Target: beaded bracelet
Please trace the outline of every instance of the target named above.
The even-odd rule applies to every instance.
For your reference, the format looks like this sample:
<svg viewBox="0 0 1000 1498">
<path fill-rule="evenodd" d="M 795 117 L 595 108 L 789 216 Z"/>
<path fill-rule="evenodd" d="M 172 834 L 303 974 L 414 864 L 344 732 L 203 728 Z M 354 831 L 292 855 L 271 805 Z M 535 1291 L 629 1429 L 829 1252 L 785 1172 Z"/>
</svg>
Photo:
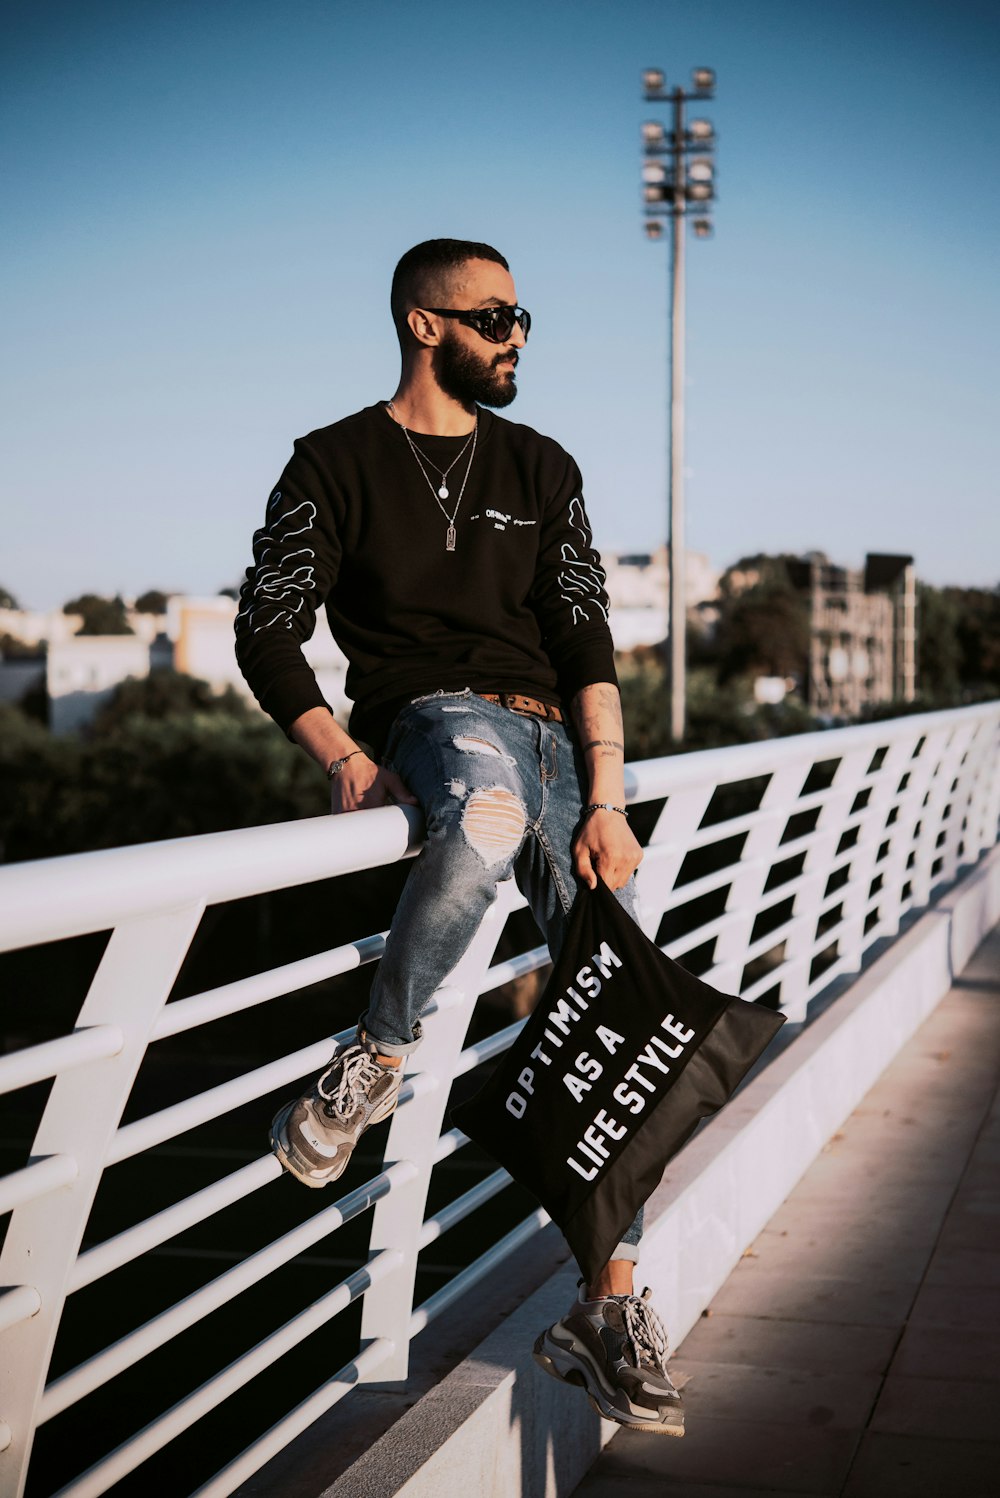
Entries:
<svg viewBox="0 0 1000 1498">
<path fill-rule="evenodd" d="M 628 818 L 627 808 L 615 806 L 609 803 L 592 803 L 583 808 L 584 815 L 588 814 L 599 809 L 603 809 L 616 812 Z"/>
</svg>

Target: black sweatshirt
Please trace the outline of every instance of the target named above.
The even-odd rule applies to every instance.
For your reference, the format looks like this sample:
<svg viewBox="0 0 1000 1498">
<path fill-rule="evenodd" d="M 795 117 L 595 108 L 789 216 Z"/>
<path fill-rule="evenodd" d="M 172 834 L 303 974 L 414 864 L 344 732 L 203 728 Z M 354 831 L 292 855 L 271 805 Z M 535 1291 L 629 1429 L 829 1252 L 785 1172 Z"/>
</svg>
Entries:
<svg viewBox="0 0 1000 1498">
<path fill-rule="evenodd" d="M 440 689 L 519 692 L 558 706 L 591 682 L 616 682 L 604 579 L 584 508 L 580 473 L 570 456 L 553 440 L 480 408 L 476 450 L 455 522 L 456 550 L 446 551 L 447 520 L 399 427 L 380 403 L 300 439 L 269 501 L 264 526 L 253 536 L 254 566 L 248 569 L 236 622 L 236 651 L 241 670 L 262 707 L 285 730 L 308 709 L 327 705 L 300 647 L 313 633 L 316 609 L 325 603 L 332 635 L 349 660 L 346 689 L 355 702 L 349 730 L 379 751 L 395 714 L 411 698 Z M 466 440 L 413 433 L 435 486 Z M 447 514 L 455 509 L 472 446 L 448 473 Z"/>
</svg>

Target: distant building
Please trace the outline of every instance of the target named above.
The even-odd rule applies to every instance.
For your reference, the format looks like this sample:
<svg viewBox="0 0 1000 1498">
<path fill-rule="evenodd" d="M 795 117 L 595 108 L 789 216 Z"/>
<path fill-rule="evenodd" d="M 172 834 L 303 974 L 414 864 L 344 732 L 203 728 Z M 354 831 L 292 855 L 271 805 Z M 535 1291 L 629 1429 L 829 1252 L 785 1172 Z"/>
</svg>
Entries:
<svg viewBox="0 0 1000 1498">
<path fill-rule="evenodd" d="M 48 642 L 46 681 L 49 704 L 49 726 L 54 734 L 73 733 L 88 724 L 122 681 L 129 677 L 145 678 L 150 672 L 150 645 L 138 635 L 78 635 Z"/>
<path fill-rule="evenodd" d="M 254 700 L 237 664 L 234 651 L 234 625 L 238 604 L 228 596 L 196 597 L 177 595 L 170 599 L 166 619 L 168 636 L 173 644 L 175 669 L 207 681 L 218 692 L 230 685 L 250 700 Z M 331 637 L 325 611 L 319 610 L 313 637 L 303 646 L 303 653 L 316 674 L 319 687 L 335 715 L 346 717 L 352 705 L 345 690 L 347 659 Z"/>
<path fill-rule="evenodd" d="M 912 556 L 867 554 L 864 569 L 853 570 L 832 564 L 821 552 L 787 564 L 793 585 L 808 595 L 810 615 L 810 652 L 804 698 L 815 713 L 837 718 L 857 716 L 864 706 L 893 700 L 912 701 L 915 694 L 915 580 Z"/>
<path fill-rule="evenodd" d="M 607 575 L 607 589 L 611 605 L 609 621 L 615 646 L 618 651 L 629 651 L 639 646 L 659 644 L 669 636 L 669 548 L 662 546 L 653 552 L 620 552 L 602 551 L 602 563 Z M 688 551 L 685 555 L 685 603 L 689 610 L 711 601 L 717 596 L 719 575 L 704 554 Z"/>
</svg>

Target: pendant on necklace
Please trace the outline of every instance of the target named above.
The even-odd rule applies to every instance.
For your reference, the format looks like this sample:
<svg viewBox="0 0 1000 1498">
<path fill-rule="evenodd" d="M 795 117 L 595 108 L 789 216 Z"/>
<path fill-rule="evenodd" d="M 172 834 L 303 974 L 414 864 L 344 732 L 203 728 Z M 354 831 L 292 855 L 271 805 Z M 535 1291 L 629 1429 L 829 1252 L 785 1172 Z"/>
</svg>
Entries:
<svg viewBox="0 0 1000 1498">
<path fill-rule="evenodd" d="M 449 491 L 446 484 L 443 482 L 437 492 L 440 499 L 447 499 L 449 496 Z"/>
<path fill-rule="evenodd" d="M 448 526 L 446 537 L 446 550 L 449 552 L 454 552 L 456 548 L 456 530 L 454 524 Z"/>
</svg>

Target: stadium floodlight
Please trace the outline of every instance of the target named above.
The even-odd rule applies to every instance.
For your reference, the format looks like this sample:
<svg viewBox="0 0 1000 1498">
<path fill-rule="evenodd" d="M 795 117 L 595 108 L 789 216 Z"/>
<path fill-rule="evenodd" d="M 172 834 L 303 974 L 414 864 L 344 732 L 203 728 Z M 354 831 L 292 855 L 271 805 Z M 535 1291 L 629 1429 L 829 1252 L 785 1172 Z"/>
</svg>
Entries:
<svg viewBox="0 0 1000 1498">
<path fill-rule="evenodd" d="M 710 205 L 715 196 L 713 152 L 716 142 L 713 124 L 703 117 L 686 122 L 685 106 L 714 96 L 716 74 L 711 68 L 693 68 L 690 88 L 675 86 L 667 92 L 665 75 L 660 69 L 644 69 L 642 79 L 646 100 L 671 104 L 671 128 L 655 120 L 641 125 L 643 153 L 642 194 L 645 209 L 644 230 L 647 239 L 657 241 L 670 233 L 669 454 L 667 497 L 669 573 L 669 721 L 671 738 L 678 745 L 685 736 L 686 659 L 686 618 L 684 572 L 684 427 L 685 361 L 684 306 L 686 222 L 689 218 L 695 238 L 704 239 L 711 235 Z"/>
</svg>

